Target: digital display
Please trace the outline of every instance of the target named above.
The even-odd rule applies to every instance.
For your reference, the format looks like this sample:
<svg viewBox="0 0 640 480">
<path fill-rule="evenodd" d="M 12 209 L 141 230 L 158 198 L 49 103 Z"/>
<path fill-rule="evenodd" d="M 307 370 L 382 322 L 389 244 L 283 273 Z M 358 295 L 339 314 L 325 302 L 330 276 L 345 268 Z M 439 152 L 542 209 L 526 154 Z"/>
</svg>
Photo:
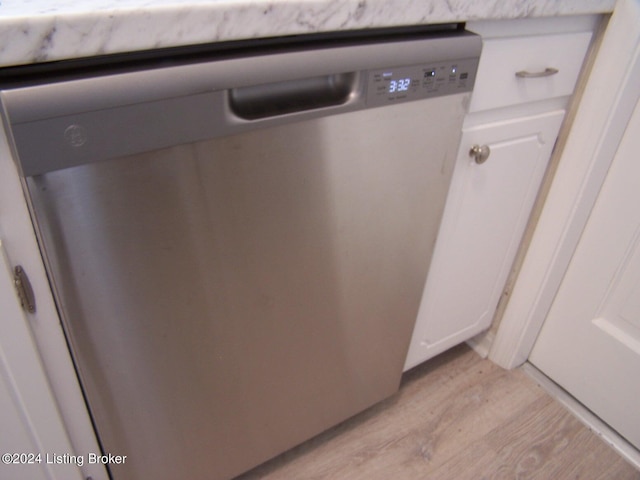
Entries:
<svg viewBox="0 0 640 480">
<path fill-rule="evenodd" d="M 473 84 L 478 61 L 474 59 L 458 59 L 449 61 L 431 62 L 423 64 L 389 67 L 367 71 L 368 77 L 366 99 L 368 106 L 378 106 L 471 91 Z"/>
<path fill-rule="evenodd" d="M 403 78 L 405 79 L 394 80 L 390 80 L 389 85 L 388 93 L 403 92 L 408 90 L 411 83 L 411 78 Z"/>
</svg>

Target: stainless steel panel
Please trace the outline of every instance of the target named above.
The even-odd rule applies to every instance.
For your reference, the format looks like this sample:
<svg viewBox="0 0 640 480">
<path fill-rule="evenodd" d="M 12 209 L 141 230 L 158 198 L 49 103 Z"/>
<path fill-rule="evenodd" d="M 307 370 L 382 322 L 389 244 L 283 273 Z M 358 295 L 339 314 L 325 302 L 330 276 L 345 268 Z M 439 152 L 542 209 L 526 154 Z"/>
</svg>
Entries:
<svg viewBox="0 0 640 480">
<path fill-rule="evenodd" d="M 185 65 L 176 65 L 3 90 L 0 94 L 5 120 L 21 174 L 26 177 L 96 161 L 278 125 L 388 104 L 386 96 L 367 95 L 367 74 L 375 69 L 414 66 L 445 69 L 444 61 L 457 63 L 469 76 L 451 83 L 448 77 L 434 83 L 432 88 L 423 88 L 420 98 L 467 92 L 473 88 L 481 45 L 480 37 L 455 31 L 440 37 L 416 38 L 352 45 L 332 44 L 310 50 L 294 48 L 259 55 L 255 53 Z M 269 118 L 237 110 L 239 98 L 250 99 L 268 107 Z M 272 101 L 284 92 L 287 102 L 295 90 L 298 106 L 274 107 Z M 271 97 L 257 99 L 255 92 Z"/>
<path fill-rule="evenodd" d="M 294 47 L 273 52 L 256 52 L 235 58 L 228 55 L 213 61 L 165 66 L 161 68 L 134 71 L 7 90 L 3 91 L 3 99 L 13 125 L 59 116 L 149 102 L 175 97 L 248 86 L 379 68 L 386 68 L 420 64 L 425 61 L 435 62 L 479 57 L 482 47 L 481 37 L 467 32 L 456 32 L 419 38 L 380 38 L 366 43 L 346 44 L 338 42 L 317 46 L 313 49 Z"/>
<path fill-rule="evenodd" d="M 51 172 L 26 179 L 44 251 L 81 380 L 105 451 L 128 456 L 125 465 L 111 465 L 114 480 L 223 479 L 240 473 L 393 393 L 397 389 L 450 179 L 468 93 L 314 119 Z"/>
</svg>

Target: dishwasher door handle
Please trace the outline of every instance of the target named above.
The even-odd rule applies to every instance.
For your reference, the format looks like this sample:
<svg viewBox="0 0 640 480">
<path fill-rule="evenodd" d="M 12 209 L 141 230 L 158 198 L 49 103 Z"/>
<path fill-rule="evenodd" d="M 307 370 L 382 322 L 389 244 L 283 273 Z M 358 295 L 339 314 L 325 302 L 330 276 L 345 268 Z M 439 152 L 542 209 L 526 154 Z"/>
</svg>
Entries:
<svg viewBox="0 0 640 480">
<path fill-rule="evenodd" d="M 231 111 L 237 116 L 246 120 L 255 120 L 347 104 L 357 93 L 360 73 L 350 72 L 313 77 L 230 89 L 228 97 Z"/>
</svg>

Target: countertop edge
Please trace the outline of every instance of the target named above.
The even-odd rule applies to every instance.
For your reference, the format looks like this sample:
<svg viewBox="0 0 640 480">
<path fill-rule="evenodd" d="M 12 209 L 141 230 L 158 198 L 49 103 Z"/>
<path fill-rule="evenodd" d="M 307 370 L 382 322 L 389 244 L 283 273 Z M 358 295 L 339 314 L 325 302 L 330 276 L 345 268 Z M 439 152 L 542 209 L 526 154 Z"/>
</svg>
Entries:
<svg viewBox="0 0 640 480">
<path fill-rule="evenodd" d="M 8 15 L 0 8 L 0 67 L 137 51 L 238 40 L 338 31 L 483 20 L 511 19 L 610 13 L 615 6 L 616 0 L 536 0 L 532 1 L 512 0 L 471 1 L 459 0 L 432 0 L 406 3 L 399 0 L 294 0 L 255 1 L 231 0 L 211 2 L 194 1 L 177 5 L 158 4 L 135 6 L 136 1 L 131 0 L 131 6 L 99 9 L 93 11 L 49 8 L 47 12 L 31 14 L 27 11 Z"/>
</svg>

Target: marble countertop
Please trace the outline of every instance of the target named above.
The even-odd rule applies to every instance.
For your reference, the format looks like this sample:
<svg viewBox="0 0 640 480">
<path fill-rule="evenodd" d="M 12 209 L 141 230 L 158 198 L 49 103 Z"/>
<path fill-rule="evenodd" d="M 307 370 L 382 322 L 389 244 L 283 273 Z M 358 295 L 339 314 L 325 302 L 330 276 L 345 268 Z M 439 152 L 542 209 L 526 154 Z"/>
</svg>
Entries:
<svg viewBox="0 0 640 480">
<path fill-rule="evenodd" d="M 0 0 L 0 67 L 141 50 L 232 40 L 343 30 L 476 20 L 571 15 L 612 12 L 616 0 L 253 0 Z"/>
</svg>

